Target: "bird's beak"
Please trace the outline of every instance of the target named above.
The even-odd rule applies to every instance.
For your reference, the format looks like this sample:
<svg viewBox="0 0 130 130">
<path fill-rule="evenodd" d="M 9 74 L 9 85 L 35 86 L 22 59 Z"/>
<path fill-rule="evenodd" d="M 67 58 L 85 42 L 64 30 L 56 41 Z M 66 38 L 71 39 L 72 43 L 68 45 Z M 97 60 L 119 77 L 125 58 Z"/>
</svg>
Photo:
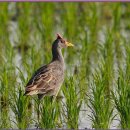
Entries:
<svg viewBox="0 0 130 130">
<path fill-rule="evenodd" d="M 65 42 L 66 46 L 75 46 L 73 44 L 69 42 Z"/>
</svg>

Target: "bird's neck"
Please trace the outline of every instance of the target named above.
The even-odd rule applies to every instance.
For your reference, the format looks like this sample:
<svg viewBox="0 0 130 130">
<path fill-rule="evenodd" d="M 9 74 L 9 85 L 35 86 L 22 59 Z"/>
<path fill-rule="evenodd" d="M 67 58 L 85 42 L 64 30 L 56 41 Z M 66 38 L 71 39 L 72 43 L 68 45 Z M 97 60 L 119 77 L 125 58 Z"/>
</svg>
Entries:
<svg viewBox="0 0 130 130">
<path fill-rule="evenodd" d="M 60 48 L 52 48 L 52 54 L 53 56 L 52 61 L 58 60 L 59 61 L 62 63 L 64 63 L 64 59 Z"/>
</svg>

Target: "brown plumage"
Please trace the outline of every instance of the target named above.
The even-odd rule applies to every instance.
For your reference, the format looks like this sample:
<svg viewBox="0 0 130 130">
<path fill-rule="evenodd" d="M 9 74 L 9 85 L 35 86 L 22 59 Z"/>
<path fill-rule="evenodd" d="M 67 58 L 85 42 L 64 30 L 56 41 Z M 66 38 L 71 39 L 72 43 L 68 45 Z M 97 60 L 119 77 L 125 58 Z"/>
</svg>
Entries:
<svg viewBox="0 0 130 130">
<path fill-rule="evenodd" d="M 45 96 L 57 96 L 57 95 L 62 84 L 64 79 L 64 74 L 65 66 L 64 61 L 61 50 L 63 48 L 65 48 L 69 46 L 73 46 L 74 45 L 66 41 L 58 34 L 57 35 L 57 39 L 53 42 L 52 49 L 52 56 L 53 54 L 52 61 L 47 65 L 45 65 L 39 68 L 34 74 L 27 84 L 25 90 L 25 94 L 23 95 L 35 95 L 37 94 L 39 99 L 40 99 Z"/>
</svg>

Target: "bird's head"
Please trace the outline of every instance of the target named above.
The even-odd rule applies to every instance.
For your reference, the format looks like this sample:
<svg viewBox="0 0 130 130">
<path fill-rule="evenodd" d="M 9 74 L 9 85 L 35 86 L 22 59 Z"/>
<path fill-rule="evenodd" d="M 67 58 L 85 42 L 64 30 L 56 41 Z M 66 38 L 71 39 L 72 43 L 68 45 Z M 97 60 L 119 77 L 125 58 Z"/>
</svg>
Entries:
<svg viewBox="0 0 130 130">
<path fill-rule="evenodd" d="M 61 48 L 65 48 L 70 46 L 74 46 L 72 43 L 68 42 L 64 39 L 62 38 L 60 34 L 57 34 L 58 47 L 59 46 Z"/>
</svg>

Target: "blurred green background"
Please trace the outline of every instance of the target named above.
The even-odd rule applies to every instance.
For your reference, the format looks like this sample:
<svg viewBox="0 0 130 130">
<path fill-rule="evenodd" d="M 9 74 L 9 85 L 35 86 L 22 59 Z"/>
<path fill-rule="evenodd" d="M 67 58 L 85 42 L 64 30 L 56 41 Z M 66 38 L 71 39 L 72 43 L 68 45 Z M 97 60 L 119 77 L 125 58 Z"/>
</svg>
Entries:
<svg viewBox="0 0 130 130">
<path fill-rule="evenodd" d="M 65 128 L 102 128 L 106 129 L 111 128 L 130 128 L 130 3 L 109 3 L 97 2 L 93 3 L 89 2 L 71 3 L 72 2 L 66 3 L 51 2 L 45 3 L 27 3 L 29 2 L 19 3 L 10 2 L 6 3 L 1 3 L 0 8 L 0 128 Z M 38 107 L 39 102 L 36 96 L 29 97 L 23 96 L 26 84 L 35 70 L 43 64 L 47 64 L 51 59 L 51 47 L 53 42 L 56 38 L 56 33 L 60 33 L 62 36 L 75 45 L 75 47 L 63 50 L 63 54 L 66 62 L 66 77 L 59 95 L 63 95 L 63 99 L 57 99 L 55 105 L 51 105 L 49 97 L 44 98 L 41 102 L 41 108 Z"/>
</svg>

